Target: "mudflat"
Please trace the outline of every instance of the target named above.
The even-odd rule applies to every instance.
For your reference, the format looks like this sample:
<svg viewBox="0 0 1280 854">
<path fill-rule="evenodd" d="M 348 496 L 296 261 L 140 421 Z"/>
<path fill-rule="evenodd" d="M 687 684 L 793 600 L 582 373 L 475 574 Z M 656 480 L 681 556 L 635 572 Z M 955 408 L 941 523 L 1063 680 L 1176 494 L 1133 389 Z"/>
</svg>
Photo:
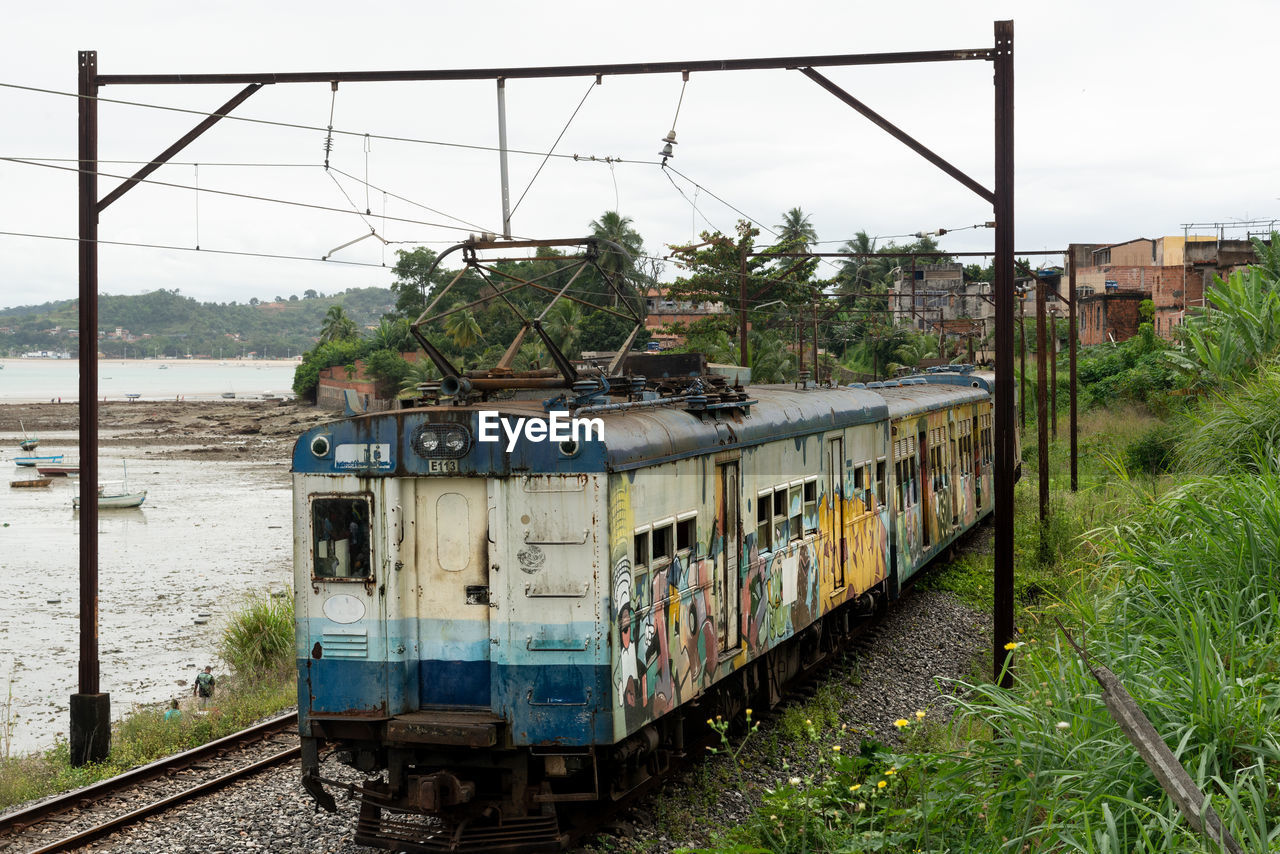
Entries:
<svg viewBox="0 0 1280 854">
<path fill-rule="evenodd" d="M 150 446 L 152 455 L 162 459 L 203 459 L 224 457 L 255 461 L 288 460 L 296 437 L 314 425 L 340 417 L 338 413 L 293 400 L 116 401 L 99 404 L 99 441 L 101 448 Z M 41 437 L 40 453 L 70 450 L 78 446 L 79 408 L 76 403 L 0 403 L 0 447 L 10 444 L 7 433 L 20 438 L 22 429 Z"/>
</svg>

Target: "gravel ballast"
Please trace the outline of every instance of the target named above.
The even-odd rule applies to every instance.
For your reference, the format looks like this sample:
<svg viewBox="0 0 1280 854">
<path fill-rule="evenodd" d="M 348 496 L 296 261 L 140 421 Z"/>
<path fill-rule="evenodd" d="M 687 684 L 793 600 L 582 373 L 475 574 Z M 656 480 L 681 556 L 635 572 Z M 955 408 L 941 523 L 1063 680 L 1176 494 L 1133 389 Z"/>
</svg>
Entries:
<svg viewBox="0 0 1280 854">
<path fill-rule="evenodd" d="M 901 745 L 894 721 L 924 709 L 932 720 L 941 720 L 948 714 L 948 688 L 937 680 L 969 677 L 990 646 L 990 615 L 968 609 L 946 593 L 918 590 L 893 606 L 881 625 L 860 646 L 852 668 L 832 672 L 826 683 L 843 698 L 838 718 L 850 729 L 885 743 L 892 749 Z M 154 818 L 83 849 L 114 854 L 213 854 L 266 851 L 287 854 L 368 854 L 375 850 L 353 843 L 356 804 L 338 793 L 339 813 L 320 812 L 300 786 L 296 761 Z M 780 717 L 767 718 L 740 758 L 746 761 L 745 786 L 708 783 L 725 778 L 724 757 L 710 757 L 630 809 L 625 817 L 632 830 L 626 837 L 599 841 L 583 850 L 667 854 L 682 846 L 705 844 L 711 833 L 743 820 L 759 803 L 764 790 L 813 765 L 820 752 L 831 749 L 826 740 L 794 742 L 778 737 L 783 749 L 766 756 L 754 746 L 765 743 Z M 327 759 L 321 776 L 357 782 L 360 774 Z M 714 797 L 708 797 L 705 788 L 715 785 Z"/>
</svg>

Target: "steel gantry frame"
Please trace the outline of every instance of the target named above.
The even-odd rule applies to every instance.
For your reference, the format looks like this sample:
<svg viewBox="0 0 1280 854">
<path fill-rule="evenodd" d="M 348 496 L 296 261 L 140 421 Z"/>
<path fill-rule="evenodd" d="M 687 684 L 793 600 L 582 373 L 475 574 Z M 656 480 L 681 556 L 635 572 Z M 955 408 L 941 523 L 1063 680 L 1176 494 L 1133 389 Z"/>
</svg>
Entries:
<svg viewBox="0 0 1280 854">
<path fill-rule="evenodd" d="M 1013 21 L 995 21 L 993 46 L 969 49 L 645 63 L 506 68 L 376 71 L 172 74 L 99 74 L 96 50 L 78 53 L 79 265 L 80 329 L 80 436 L 84 482 L 95 484 L 98 472 L 97 368 L 98 224 L 100 212 L 266 84 L 494 80 L 500 91 L 507 80 L 545 78 L 782 69 L 798 70 L 991 204 L 995 215 L 996 369 L 995 460 L 995 558 L 994 673 L 1003 685 L 1010 684 L 1005 646 L 1013 634 L 1013 476 L 1014 468 L 1013 370 L 1014 126 Z M 992 63 L 994 74 L 994 187 L 986 188 L 814 70 L 823 67 L 912 64 L 977 60 Z M 97 199 L 98 92 L 107 85 L 240 84 L 247 87 L 101 200 Z M 104 758 L 109 748 L 109 695 L 100 691 L 98 652 L 98 504 L 96 490 L 89 488 L 83 495 L 80 526 L 80 635 L 79 692 L 71 697 L 71 760 L 79 764 Z"/>
</svg>

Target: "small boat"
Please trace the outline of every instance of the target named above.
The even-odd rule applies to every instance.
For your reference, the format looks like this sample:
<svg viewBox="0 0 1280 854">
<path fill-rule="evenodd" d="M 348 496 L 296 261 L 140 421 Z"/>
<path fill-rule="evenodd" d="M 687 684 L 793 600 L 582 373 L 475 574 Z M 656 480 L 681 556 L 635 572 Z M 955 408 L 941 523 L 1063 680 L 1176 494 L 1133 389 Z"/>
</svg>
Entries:
<svg viewBox="0 0 1280 854">
<path fill-rule="evenodd" d="M 49 487 L 52 482 L 52 478 L 46 477 L 32 478 L 11 481 L 10 486 L 13 488 L 22 488 Z"/>
<path fill-rule="evenodd" d="M 125 470 L 125 479 L 118 482 L 105 482 L 98 486 L 98 508 L 133 508 L 140 507 L 146 499 L 147 491 L 130 492 L 128 488 L 126 465 Z M 81 501 L 79 494 L 72 498 L 73 509 L 79 509 Z"/>
<path fill-rule="evenodd" d="M 125 397 L 131 402 L 140 398 L 142 394 L 138 393 L 126 393 Z"/>
<path fill-rule="evenodd" d="M 26 467 L 35 467 L 42 464 L 49 465 L 60 463 L 63 461 L 65 455 L 52 455 L 50 456 L 36 456 L 18 457 L 14 458 L 14 462 L 17 466 Z"/>
<path fill-rule="evenodd" d="M 20 428 L 22 429 L 23 439 L 19 442 L 19 446 L 22 451 L 29 453 L 35 450 L 39 444 L 39 438 L 28 434 L 25 430 L 25 426 L 20 419 Z"/>
<path fill-rule="evenodd" d="M 224 399 L 235 399 L 236 395 L 234 391 L 229 391 L 227 392 L 223 392 L 220 396 Z"/>
<path fill-rule="evenodd" d="M 78 463 L 66 463 L 64 464 L 58 464 L 37 466 L 37 471 L 41 476 L 60 477 L 75 475 L 79 475 L 80 471 L 80 467 Z"/>
</svg>

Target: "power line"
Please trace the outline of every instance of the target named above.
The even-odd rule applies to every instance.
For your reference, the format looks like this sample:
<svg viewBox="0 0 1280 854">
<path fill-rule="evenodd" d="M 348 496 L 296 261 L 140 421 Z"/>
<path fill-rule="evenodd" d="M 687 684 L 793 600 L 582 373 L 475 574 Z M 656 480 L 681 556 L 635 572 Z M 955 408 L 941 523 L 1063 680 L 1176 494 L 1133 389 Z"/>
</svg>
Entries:
<svg viewBox="0 0 1280 854">
<path fill-rule="evenodd" d="M 119 178 L 123 180 L 134 180 L 138 183 L 188 190 L 250 200 L 260 201 L 348 215 L 364 216 L 359 211 L 309 203 L 207 188 L 200 188 L 188 185 L 162 181 L 149 178 L 133 179 L 127 176 L 33 161 L 29 161 L 7 157 L 0 157 L 0 162 L 9 162 L 77 173 L 94 171 L 100 177 Z M 409 224 L 463 231 L 469 230 L 458 226 L 412 219 L 401 217 L 387 216 L 386 219 Z"/>
<path fill-rule="evenodd" d="M 313 132 L 328 133 L 397 142 L 492 152 L 500 151 L 498 147 L 382 134 L 375 134 L 272 120 L 217 113 L 150 103 L 108 98 L 99 95 L 93 96 L 10 83 L 0 82 L 0 87 L 51 95 L 92 99 L 99 102 L 181 113 L 204 117 L 217 117 L 221 119 Z M 632 160 L 615 157 L 598 157 L 594 155 L 562 154 L 507 148 L 507 153 L 543 157 L 555 157 L 583 162 L 625 163 L 644 165 L 660 165 L 658 161 Z"/>
<path fill-rule="evenodd" d="M 0 236 L 7 236 L 49 240 L 66 241 L 81 243 L 87 242 L 105 245 L 178 251 L 196 252 L 204 254 L 212 254 L 285 260 L 308 261 L 322 263 L 385 269 L 385 265 L 365 262 L 335 260 L 316 257 L 202 248 L 185 246 L 99 239 L 94 241 L 86 241 L 78 237 L 32 233 L 0 231 Z"/>
</svg>

